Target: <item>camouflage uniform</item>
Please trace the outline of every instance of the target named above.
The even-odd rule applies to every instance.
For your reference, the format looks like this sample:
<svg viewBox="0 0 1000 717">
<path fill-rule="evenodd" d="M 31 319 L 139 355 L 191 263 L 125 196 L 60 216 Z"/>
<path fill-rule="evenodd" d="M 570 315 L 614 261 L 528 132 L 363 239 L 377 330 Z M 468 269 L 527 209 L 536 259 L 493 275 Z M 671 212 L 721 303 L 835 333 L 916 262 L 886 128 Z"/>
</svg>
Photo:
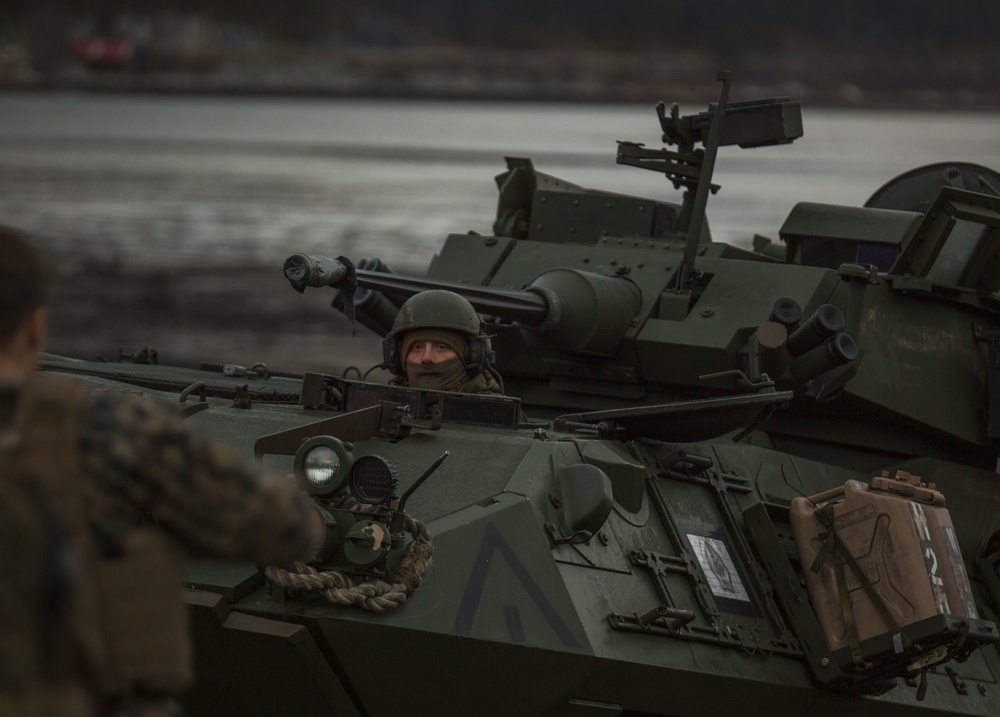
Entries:
<svg viewBox="0 0 1000 717">
<path fill-rule="evenodd" d="M 156 522 L 189 550 L 228 558 L 253 559 L 264 564 L 281 564 L 305 556 L 309 543 L 309 503 L 305 494 L 274 478 L 263 480 L 236 451 L 196 440 L 178 415 L 149 401 L 139 401 L 111 392 L 92 395 L 80 439 L 82 467 L 93 508 L 91 518 L 94 531 L 111 539 L 135 521 L 141 512 L 155 517 Z"/>
<path fill-rule="evenodd" d="M 19 427 L 28 424 L 20 405 L 38 403 L 23 397 L 38 394 L 30 382 L 26 390 L 0 386 L 0 475 L 22 485 L 21 499 L 0 502 L 0 685 L 0 714 L 4 713 L 4 701 L 33 690 L 49 696 L 65 688 L 85 696 L 80 708 L 57 708 L 64 714 L 113 714 L 151 717 L 182 714 L 170 691 L 129 694 L 130 689 L 107 691 L 108 682 L 88 658 L 94 632 L 86 622 L 90 575 L 115 563 L 115 558 L 138 544 L 135 537 L 145 534 L 165 535 L 192 552 L 278 565 L 308 556 L 311 546 L 310 505 L 307 496 L 276 478 L 263 478 L 233 450 L 195 440 L 179 416 L 159 404 L 118 393 L 83 394 L 73 383 L 63 382 L 57 389 L 65 392 L 62 414 L 72 414 L 72 419 L 51 431 L 76 436 L 72 441 L 52 435 L 52 456 L 18 454 Z M 32 471 L 11 466 L 32 466 L 35 458 L 53 465 L 76 466 L 74 489 L 78 485 L 80 522 L 86 534 L 73 530 L 69 499 L 46 489 L 45 480 L 31 481 Z M 149 584 L 168 585 L 154 601 L 175 601 L 180 579 L 168 570 L 155 574 L 166 561 L 148 561 Z M 139 609 L 140 643 L 156 642 L 171 625 L 161 626 L 160 609 L 147 620 Z M 180 690 L 189 679 L 190 667 L 187 638 L 172 641 L 183 668 L 174 682 Z M 30 713 L 49 715 L 57 710 L 48 699 L 45 706 Z M 46 426 L 21 431 L 26 436 L 45 434 Z"/>
</svg>

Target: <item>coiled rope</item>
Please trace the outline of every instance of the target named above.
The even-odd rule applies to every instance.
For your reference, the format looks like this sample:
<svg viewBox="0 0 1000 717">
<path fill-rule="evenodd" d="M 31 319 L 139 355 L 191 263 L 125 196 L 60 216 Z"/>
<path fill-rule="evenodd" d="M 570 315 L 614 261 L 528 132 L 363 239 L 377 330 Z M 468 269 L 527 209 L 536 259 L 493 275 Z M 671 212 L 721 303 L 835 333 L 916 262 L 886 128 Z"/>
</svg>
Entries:
<svg viewBox="0 0 1000 717">
<path fill-rule="evenodd" d="M 404 528 L 413 538 L 406 548 L 405 554 L 396 569 L 383 580 L 378 579 L 359 581 L 338 570 L 321 570 L 302 562 L 294 562 L 292 570 L 268 565 L 265 570 L 266 578 L 279 587 L 304 592 L 319 591 L 330 603 L 346 607 L 355 605 L 365 610 L 381 613 L 400 605 L 420 586 L 423 576 L 431 566 L 433 552 L 432 537 L 423 523 L 409 516 L 404 516 Z M 360 504 L 348 496 L 335 506 L 358 512 L 373 512 L 374 508 Z"/>
</svg>

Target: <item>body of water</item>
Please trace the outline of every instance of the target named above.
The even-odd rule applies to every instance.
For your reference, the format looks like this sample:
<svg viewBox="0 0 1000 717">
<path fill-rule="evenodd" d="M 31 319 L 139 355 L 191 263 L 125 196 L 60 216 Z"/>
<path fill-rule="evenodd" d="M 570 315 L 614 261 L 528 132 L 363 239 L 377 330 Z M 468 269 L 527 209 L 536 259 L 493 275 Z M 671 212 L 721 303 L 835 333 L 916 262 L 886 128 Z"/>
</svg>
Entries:
<svg viewBox="0 0 1000 717">
<path fill-rule="evenodd" d="M 661 146 L 655 110 L 647 106 L 424 102 L 416 101 L 0 93 L 0 220 L 43 236 L 69 262 L 118 263 L 125 267 L 225 266 L 280 263 L 290 250 L 382 258 L 390 264 L 422 269 L 448 232 L 491 232 L 497 197 L 494 177 L 505 169 L 504 155 L 530 156 L 539 170 L 583 186 L 671 201 L 681 199 L 661 174 L 615 164 L 616 139 Z M 1000 170 L 1000 113 L 812 110 L 803 109 L 804 137 L 790 145 L 749 150 L 721 148 L 714 181 L 723 187 L 708 205 L 714 238 L 747 246 L 755 233 L 774 237 L 789 210 L 798 200 L 859 205 L 888 179 L 917 166 L 940 161 L 968 161 Z"/>
</svg>

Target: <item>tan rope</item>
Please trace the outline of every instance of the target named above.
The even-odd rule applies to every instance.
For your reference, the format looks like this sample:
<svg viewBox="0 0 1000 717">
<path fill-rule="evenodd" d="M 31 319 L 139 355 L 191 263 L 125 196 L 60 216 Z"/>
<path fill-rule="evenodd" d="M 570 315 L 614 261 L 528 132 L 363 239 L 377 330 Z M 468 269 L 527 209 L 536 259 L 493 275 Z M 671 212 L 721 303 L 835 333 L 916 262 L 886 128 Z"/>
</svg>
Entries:
<svg viewBox="0 0 1000 717">
<path fill-rule="evenodd" d="M 293 570 L 268 565 L 264 571 L 267 579 L 283 588 L 304 592 L 318 591 L 332 604 L 343 606 L 354 605 L 373 612 L 382 613 L 403 603 L 421 584 L 423 576 L 431 566 L 433 552 L 432 537 L 423 523 L 404 515 L 404 528 L 414 539 L 406 546 L 406 553 L 397 567 L 385 580 L 356 581 L 340 570 L 320 570 L 301 562 L 294 563 Z M 372 512 L 374 508 L 362 505 L 345 496 L 336 506 L 360 512 Z"/>
</svg>

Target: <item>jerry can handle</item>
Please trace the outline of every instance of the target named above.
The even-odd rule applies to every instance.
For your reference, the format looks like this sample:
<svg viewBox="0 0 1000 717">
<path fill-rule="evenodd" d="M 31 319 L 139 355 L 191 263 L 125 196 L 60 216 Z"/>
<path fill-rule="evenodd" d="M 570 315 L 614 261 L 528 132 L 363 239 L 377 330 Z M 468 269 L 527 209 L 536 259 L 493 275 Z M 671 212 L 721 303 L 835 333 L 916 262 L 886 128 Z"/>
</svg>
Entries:
<svg viewBox="0 0 1000 717">
<path fill-rule="evenodd" d="M 842 485 L 809 497 L 808 500 L 817 506 L 834 498 L 843 497 L 845 490 L 845 486 Z"/>
<path fill-rule="evenodd" d="M 922 503 L 937 506 L 945 506 L 945 498 L 939 491 L 922 485 L 914 485 L 910 483 L 883 477 L 874 477 L 870 483 L 870 489 L 890 493 Z"/>
</svg>

